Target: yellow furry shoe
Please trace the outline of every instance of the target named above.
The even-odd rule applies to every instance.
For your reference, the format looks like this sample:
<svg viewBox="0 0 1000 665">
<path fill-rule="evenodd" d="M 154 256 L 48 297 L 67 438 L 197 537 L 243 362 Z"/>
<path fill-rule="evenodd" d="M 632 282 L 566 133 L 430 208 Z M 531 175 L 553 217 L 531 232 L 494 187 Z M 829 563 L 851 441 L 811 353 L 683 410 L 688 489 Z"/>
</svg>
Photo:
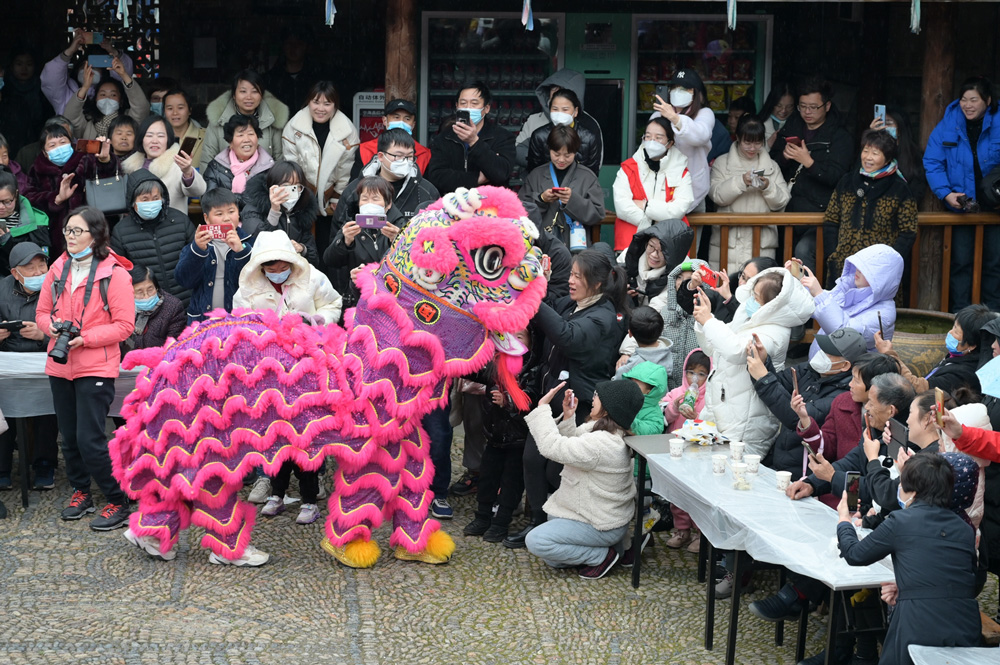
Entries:
<svg viewBox="0 0 1000 665">
<path fill-rule="evenodd" d="M 381 553 L 378 544 L 372 540 L 354 540 L 342 546 L 335 546 L 325 537 L 321 544 L 322 549 L 343 564 L 353 568 L 369 568 L 375 565 Z"/>
<path fill-rule="evenodd" d="M 402 546 L 396 546 L 395 557 L 400 560 L 407 561 L 417 561 L 436 565 L 447 563 L 455 550 L 455 544 L 452 538 L 445 532 L 438 530 L 431 534 L 428 538 L 427 544 L 422 551 L 415 553 L 410 552 Z"/>
</svg>

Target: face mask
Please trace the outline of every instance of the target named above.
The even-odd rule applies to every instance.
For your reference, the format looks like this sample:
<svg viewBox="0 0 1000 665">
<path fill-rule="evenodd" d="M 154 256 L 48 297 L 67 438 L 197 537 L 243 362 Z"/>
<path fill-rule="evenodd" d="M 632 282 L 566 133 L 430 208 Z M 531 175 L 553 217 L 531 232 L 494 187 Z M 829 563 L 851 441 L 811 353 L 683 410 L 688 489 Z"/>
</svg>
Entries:
<svg viewBox="0 0 1000 665">
<path fill-rule="evenodd" d="M 104 115 L 109 115 L 118 111 L 119 107 L 119 102 L 115 100 L 107 98 L 97 100 L 96 105 L 99 111 Z"/>
<path fill-rule="evenodd" d="M 957 354 L 960 353 L 958 346 L 960 342 L 949 332 L 946 337 L 946 347 L 949 352 L 953 354 Z"/>
<path fill-rule="evenodd" d="M 667 150 L 666 146 L 657 141 L 649 140 L 647 141 L 643 141 L 642 146 L 646 153 L 650 159 L 657 159 L 663 156 Z"/>
<path fill-rule="evenodd" d="M 557 126 L 562 125 L 568 126 L 573 124 L 574 118 L 571 114 L 560 112 L 550 112 L 550 118 L 553 124 Z"/>
<path fill-rule="evenodd" d="M 671 105 L 680 108 L 685 108 L 691 104 L 694 96 L 692 91 L 681 88 L 672 89 L 669 96 Z"/>
<path fill-rule="evenodd" d="M 265 273 L 266 277 L 273 283 L 278 284 L 283 284 L 289 277 L 291 272 L 290 268 L 278 273 Z"/>
<path fill-rule="evenodd" d="M 411 162 L 400 160 L 391 163 L 388 170 L 393 174 L 401 178 L 408 177 L 411 173 Z"/>
<path fill-rule="evenodd" d="M 287 199 L 282 203 L 282 207 L 283 207 L 287 210 L 291 210 L 297 203 L 300 198 L 301 194 L 299 191 L 290 191 Z"/>
<path fill-rule="evenodd" d="M 163 200 L 157 200 L 155 201 L 144 201 L 136 202 L 135 209 L 138 215 L 144 220 L 150 220 L 154 219 L 159 215 L 163 205 Z"/>
<path fill-rule="evenodd" d="M 393 121 L 388 124 L 387 129 L 401 129 L 412 135 L 413 128 L 407 123 L 402 121 Z"/>
<path fill-rule="evenodd" d="M 483 109 L 473 109 L 471 108 L 466 110 L 468 110 L 470 117 L 470 121 L 473 125 L 477 125 L 481 121 L 483 117 Z"/>
<path fill-rule="evenodd" d="M 135 306 L 138 311 L 148 312 L 153 310 L 159 302 L 161 297 L 157 294 L 149 298 L 142 300 L 135 300 Z"/>
<path fill-rule="evenodd" d="M 368 203 L 370 204 L 364 204 L 359 206 L 359 214 L 366 215 L 385 215 L 385 209 L 382 205 Z"/>
<path fill-rule="evenodd" d="M 163 114 L 163 109 L 164 105 L 163 102 L 151 102 L 150 105 L 150 113 L 162 116 Z"/>
<path fill-rule="evenodd" d="M 93 250 L 93 246 L 89 246 L 81 251 L 76 253 L 68 252 L 69 256 L 77 260 L 85 258 L 91 254 Z"/>
<path fill-rule="evenodd" d="M 33 292 L 38 292 L 40 291 L 45 279 L 45 274 L 27 277 L 27 276 L 22 275 L 18 269 L 18 274 L 22 277 L 24 289 Z"/>
<path fill-rule="evenodd" d="M 773 114 L 771 114 L 770 117 L 776 129 L 779 130 L 783 127 L 787 120 L 783 120 L 779 118 Z"/>
<path fill-rule="evenodd" d="M 752 296 L 745 305 L 745 311 L 748 317 L 752 317 L 760 308 L 760 305 Z"/>
<path fill-rule="evenodd" d="M 825 374 L 831 371 L 832 367 L 832 363 L 828 355 L 821 350 L 818 350 L 816 354 L 809 360 L 810 367 L 820 374 Z"/>
<path fill-rule="evenodd" d="M 897 500 L 899 505 L 901 509 L 907 509 L 908 505 L 914 499 L 912 497 L 904 502 L 901 497 L 901 484 L 897 488 Z"/>
<path fill-rule="evenodd" d="M 73 146 L 69 144 L 64 144 L 53 149 L 47 152 L 47 155 L 50 161 L 54 164 L 61 167 L 67 163 L 74 152 Z"/>
</svg>

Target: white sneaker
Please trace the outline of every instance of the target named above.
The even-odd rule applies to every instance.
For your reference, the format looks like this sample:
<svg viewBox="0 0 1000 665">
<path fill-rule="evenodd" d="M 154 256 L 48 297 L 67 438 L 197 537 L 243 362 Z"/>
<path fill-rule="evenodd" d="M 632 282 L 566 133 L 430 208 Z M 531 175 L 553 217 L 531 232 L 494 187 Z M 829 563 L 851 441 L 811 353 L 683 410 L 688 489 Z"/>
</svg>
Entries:
<svg viewBox="0 0 1000 665">
<path fill-rule="evenodd" d="M 248 502 L 256 504 L 262 504 L 266 502 L 271 495 L 271 483 L 269 478 L 265 476 L 260 476 L 254 483 L 248 498 Z"/>
<path fill-rule="evenodd" d="M 165 561 L 170 561 L 176 558 L 176 546 L 164 554 L 160 550 L 160 541 L 152 536 L 136 536 L 130 529 L 126 529 L 123 535 L 128 542 L 140 549 L 146 552 L 149 556 Z"/>
<path fill-rule="evenodd" d="M 219 556 L 214 552 L 210 553 L 209 559 L 209 563 L 216 565 L 231 565 L 239 567 L 256 567 L 264 565 L 269 561 L 270 555 L 258 549 L 251 545 L 247 545 L 242 556 L 238 559 L 234 560 L 227 559 Z"/>
<path fill-rule="evenodd" d="M 329 492 L 324 482 L 323 476 L 318 477 L 318 490 L 317 499 L 320 500 L 327 498 L 329 496 Z"/>
<path fill-rule="evenodd" d="M 319 507 L 315 504 L 303 504 L 296 519 L 296 523 L 304 525 L 313 523 L 319 518 L 320 514 Z"/>
<path fill-rule="evenodd" d="M 267 499 L 266 503 L 261 511 L 262 516 L 273 517 L 279 514 L 285 510 L 285 504 L 283 498 L 273 495 Z"/>
</svg>

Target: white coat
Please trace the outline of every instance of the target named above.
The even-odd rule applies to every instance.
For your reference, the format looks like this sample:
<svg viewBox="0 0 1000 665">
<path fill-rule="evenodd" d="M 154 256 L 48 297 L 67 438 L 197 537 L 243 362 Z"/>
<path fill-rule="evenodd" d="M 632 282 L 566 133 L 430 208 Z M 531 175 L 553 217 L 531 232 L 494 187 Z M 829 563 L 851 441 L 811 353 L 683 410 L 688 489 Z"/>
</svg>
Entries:
<svg viewBox="0 0 1000 665">
<path fill-rule="evenodd" d="M 714 317 L 703 325 L 696 323 L 695 328 L 700 347 L 713 361 L 713 370 L 706 384 L 706 405 L 700 417 L 715 423 L 721 433 L 733 440 L 742 441 L 746 444 L 746 452 L 765 456 L 770 449 L 781 425 L 756 393 L 747 366 L 747 347 L 755 332 L 772 360 L 776 372 L 783 368 L 790 337 L 790 328 L 805 323 L 812 315 L 814 308 L 813 299 L 807 290 L 783 268 L 772 268 L 761 272 L 737 290 L 737 298 L 741 303 L 729 325 Z M 774 299 L 760 307 L 753 317 L 748 317 L 745 308 L 757 280 L 768 272 L 782 275 L 782 289 Z"/>
<path fill-rule="evenodd" d="M 692 179 L 687 167 L 687 159 L 677 148 L 671 148 L 661 160 L 659 171 L 653 172 L 646 162 L 644 149 L 640 147 L 633 156 L 636 163 L 647 201 L 645 209 L 635 204 L 628 178 L 624 170 L 619 169 L 613 187 L 615 212 L 621 220 L 637 226 L 637 231 L 641 231 L 655 223 L 667 219 L 681 219 L 693 206 Z M 670 201 L 666 201 L 668 188 L 673 188 L 673 195 Z"/>
<path fill-rule="evenodd" d="M 296 113 L 283 130 L 282 140 L 285 159 L 296 162 L 302 167 L 308 184 L 314 187 L 320 203 L 320 215 L 331 216 L 338 201 L 351 179 L 350 174 L 360 139 L 357 129 L 348 117 L 339 109 L 330 121 L 330 131 L 322 151 L 313 128 L 313 122 L 307 106 Z"/>
<path fill-rule="evenodd" d="M 715 203 L 719 212 L 750 213 L 766 213 L 782 211 L 790 198 L 790 192 L 778 166 L 770 157 L 766 150 L 761 149 L 753 160 L 748 160 L 740 152 L 735 142 L 727 154 L 719 156 L 712 165 L 709 196 Z M 729 250 L 726 269 L 731 275 L 736 273 L 743 262 L 753 257 L 753 227 L 730 227 L 728 241 Z M 760 239 L 760 255 L 774 258 L 778 242 L 777 226 L 771 225 L 762 228 Z M 745 173 L 763 169 L 763 176 L 770 182 L 764 191 L 747 186 L 742 178 Z M 720 267 L 720 234 L 717 228 L 713 228 L 709 262 L 714 267 Z"/>
<path fill-rule="evenodd" d="M 233 299 L 233 308 L 269 309 L 281 316 L 292 312 L 308 316 L 319 315 L 327 325 L 335 323 L 339 320 L 342 308 L 342 298 L 325 275 L 295 251 L 290 239 L 283 230 L 260 233 L 255 240 L 249 261 L 242 270 L 239 279 L 239 288 Z M 282 294 L 278 293 L 263 271 L 262 266 L 266 261 L 285 261 L 291 264 L 291 274 L 282 285 Z"/>
<path fill-rule="evenodd" d="M 690 208 L 684 212 L 689 212 L 702 203 L 708 193 L 710 185 L 710 171 L 707 157 L 711 147 L 711 139 L 716 121 L 714 112 L 706 106 L 700 110 L 694 118 L 679 113 L 678 124 L 673 125 L 676 146 L 687 158 L 692 178 L 693 202 Z"/>
<path fill-rule="evenodd" d="M 194 172 L 194 180 L 190 186 L 184 186 L 183 181 L 183 175 L 179 166 L 173 161 L 180 149 L 179 144 L 175 143 L 159 156 L 151 161 L 148 170 L 163 182 L 169 191 L 165 195 L 169 200 L 169 206 L 188 216 L 188 197 L 199 197 L 206 192 L 206 184 L 200 172 L 196 168 Z M 122 172 L 131 173 L 142 168 L 147 156 L 139 150 L 130 156 L 122 163 Z"/>
</svg>

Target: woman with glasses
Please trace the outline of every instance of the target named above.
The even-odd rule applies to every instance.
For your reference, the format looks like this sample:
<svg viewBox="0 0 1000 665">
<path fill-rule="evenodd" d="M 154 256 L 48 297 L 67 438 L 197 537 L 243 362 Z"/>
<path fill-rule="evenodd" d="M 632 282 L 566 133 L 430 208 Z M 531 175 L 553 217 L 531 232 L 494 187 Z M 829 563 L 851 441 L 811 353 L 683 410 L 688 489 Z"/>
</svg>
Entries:
<svg viewBox="0 0 1000 665">
<path fill-rule="evenodd" d="M 717 158 L 712 167 L 709 195 L 716 204 L 719 212 L 754 213 L 782 212 L 790 197 L 789 190 L 779 168 L 770 158 L 765 148 L 766 136 L 764 124 L 754 116 L 744 115 L 737 124 L 736 139 L 728 153 Z M 735 273 L 740 265 L 754 255 L 752 227 L 734 227 L 729 230 L 727 265 L 721 266 L 721 234 L 714 228 L 710 248 L 709 261 L 712 266 L 724 268 L 731 274 Z M 759 255 L 774 258 L 778 242 L 777 226 L 769 225 L 761 228 Z"/>
<path fill-rule="evenodd" d="M 758 118 L 764 123 L 765 133 L 765 140 L 768 151 L 772 147 L 777 133 L 796 111 L 796 103 L 792 88 L 787 82 L 775 82 L 762 107 Z"/>
<path fill-rule="evenodd" d="M 29 201 L 21 193 L 16 176 L 4 166 L 0 166 L 0 275 L 7 275 L 10 270 L 8 258 L 12 249 L 21 242 L 32 242 L 43 248 L 48 247 L 50 242 L 49 233 L 49 218 L 45 213 L 32 207 Z"/>
<path fill-rule="evenodd" d="M 319 267 L 319 257 L 315 238 L 312 233 L 313 225 L 319 213 L 316 197 L 304 184 L 306 180 L 302 167 L 295 162 L 279 161 L 269 170 L 250 179 L 244 193 L 244 208 L 241 216 L 245 219 L 258 218 L 260 231 L 282 230 L 288 235 L 296 251 L 312 265 Z"/>
</svg>

